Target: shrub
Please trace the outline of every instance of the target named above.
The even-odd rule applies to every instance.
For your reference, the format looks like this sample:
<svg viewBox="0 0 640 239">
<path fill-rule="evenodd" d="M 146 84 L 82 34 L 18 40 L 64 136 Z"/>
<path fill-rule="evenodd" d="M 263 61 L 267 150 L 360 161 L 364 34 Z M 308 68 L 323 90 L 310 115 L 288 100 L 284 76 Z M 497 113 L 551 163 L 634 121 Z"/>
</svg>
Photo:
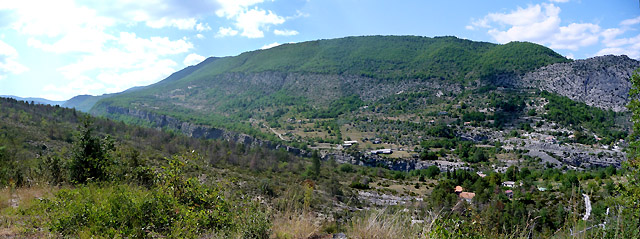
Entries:
<svg viewBox="0 0 640 239">
<path fill-rule="evenodd" d="M 355 171 L 352 166 L 353 165 L 347 164 L 341 164 L 339 168 L 339 169 L 341 172 L 350 173 L 355 172 Z"/>
</svg>

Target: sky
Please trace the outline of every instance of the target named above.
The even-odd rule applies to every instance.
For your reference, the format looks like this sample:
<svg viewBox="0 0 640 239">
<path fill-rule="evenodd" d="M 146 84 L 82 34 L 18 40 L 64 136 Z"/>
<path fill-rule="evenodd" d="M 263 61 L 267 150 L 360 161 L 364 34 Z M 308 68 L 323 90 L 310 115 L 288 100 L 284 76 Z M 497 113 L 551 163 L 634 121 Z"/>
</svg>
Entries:
<svg viewBox="0 0 640 239">
<path fill-rule="evenodd" d="M 235 56 L 243 52 L 273 47 L 282 44 L 350 36 L 378 35 L 456 36 L 465 39 L 503 44 L 512 41 L 527 41 L 544 45 L 569 58 L 582 59 L 606 54 L 625 55 L 640 60 L 640 0 L 552 0 L 540 1 L 494 0 L 477 1 L 391 0 L 97 0 L 0 0 L 0 95 L 14 95 L 22 97 L 40 97 L 52 100 L 65 100 L 80 94 L 97 95 L 122 91 L 132 87 L 152 84 L 187 66 L 196 64 L 209 57 Z"/>
</svg>

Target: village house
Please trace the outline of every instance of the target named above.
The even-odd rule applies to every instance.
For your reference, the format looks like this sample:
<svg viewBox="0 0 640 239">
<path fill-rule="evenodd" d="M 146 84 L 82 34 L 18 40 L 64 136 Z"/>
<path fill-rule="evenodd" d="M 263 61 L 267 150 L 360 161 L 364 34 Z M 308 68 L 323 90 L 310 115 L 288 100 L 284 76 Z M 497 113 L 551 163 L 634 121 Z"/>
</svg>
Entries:
<svg viewBox="0 0 640 239">
<path fill-rule="evenodd" d="M 461 186 L 457 186 L 454 188 L 454 192 L 459 195 L 459 194 L 463 192 L 463 188 Z"/>
<path fill-rule="evenodd" d="M 475 193 L 469 192 L 461 192 L 459 195 L 459 197 L 465 200 L 470 203 L 475 196 Z"/>
<path fill-rule="evenodd" d="M 512 199 L 513 197 L 513 191 L 511 190 L 507 190 L 506 189 L 505 194 L 509 199 Z"/>
<path fill-rule="evenodd" d="M 369 153 L 373 154 L 392 154 L 392 150 L 390 149 L 380 149 L 378 150 L 374 150 Z"/>
<path fill-rule="evenodd" d="M 513 181 L 506 181 L 502 183 L 502 186 L 505 187 L 513 188 L 515 186 L 515 182 Z"/>
<path fill-rule="evenodd" d="M 342 146 L 346 148 L 349 147 L 350 147 L 354 144 L 356 144 L 359 142 L 357 141 L 344 141 Z"/>
<path fill-rule="evenodd" d="M 466 200 L 467 202 L 471 202 L 474 197 L 475 197 L 475 193 L 469 192 L 464 192 L 464 188 L 458 185 L 454 188 L 454 192 L 459 196 L 459 198 Z"/>
</svg>

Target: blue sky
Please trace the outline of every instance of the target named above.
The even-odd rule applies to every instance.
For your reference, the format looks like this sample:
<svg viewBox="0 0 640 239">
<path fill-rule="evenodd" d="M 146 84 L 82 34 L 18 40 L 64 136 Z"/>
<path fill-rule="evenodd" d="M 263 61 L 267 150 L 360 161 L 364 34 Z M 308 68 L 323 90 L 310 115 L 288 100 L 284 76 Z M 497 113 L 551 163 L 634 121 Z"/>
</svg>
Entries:
<svg viewBox="0 0 640 239">
<path fill-rule="evenodd" d="M 195 64 L 211 56 L 232 56 L 247 51 L 272 47 L 279 44 L 362 35 L 402 35 L 437 36 L 451 35 L 472 40 L 499 43 L 514 41 L 529 41 L 544 45 L 570 58 L 581 59 L 606 54 L 625 55 L 640 60 L 640 2 L 633 0 L 590 0 L 504 1 L 350 0 L 128 0 L 93 1 L 67 0 L 0 0 L 0 95 L 15 95 L 25 97 L 42 97 L 54 100 L 65 100 L 80 94 L 98 94 L 118 92 L 131 87 L 154 83 L 187 66 Z"/>
</svg>

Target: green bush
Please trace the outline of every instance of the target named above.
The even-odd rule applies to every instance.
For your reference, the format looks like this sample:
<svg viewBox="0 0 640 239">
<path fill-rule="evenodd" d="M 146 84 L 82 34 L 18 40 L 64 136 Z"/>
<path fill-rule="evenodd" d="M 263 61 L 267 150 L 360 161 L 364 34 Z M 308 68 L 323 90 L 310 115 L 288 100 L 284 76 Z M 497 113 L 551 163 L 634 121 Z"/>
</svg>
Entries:
<svg viewBox="0 0 640 239">
<path fill-rule="evenodd" d="M 228 235 L 239 235 L 245 238 L 268 238 L 270 225 L 269 218 L 258 204 L 248 201 L 232 201 L 227 199 L 220 186 L 205 186 L 194 178 L 185 178 L 186 161 L 196 161 L 198 156 L 193 153 L 169 158 L 168 163 L 156 176 L 155 184 L 151 188 L 135 185 L 120 184 L 106 185 L 95 183 L 84 184 L 72 189 L 61 189 L 52 198 L 44 199 L 25 211 L 25 213 L 39 216 L 46 215 L 42 219 L 52 232 L 59 233 L 66 237 L 77 237 L 83 235 L 92 235 L 111 238 L 122 237 L 148 238 L 162 236 L 173 238 L 194 238 L 209 233 Z"/>
<path fill-rule="evenodd" d="M 339 168 L 340 171 L 346 173 L 350 173 L 355 172 L 355 171 L 352 166 L 353 165 L 348 164 L 344 163 L 346 164 L 341 164 Z"/>
</svg>

